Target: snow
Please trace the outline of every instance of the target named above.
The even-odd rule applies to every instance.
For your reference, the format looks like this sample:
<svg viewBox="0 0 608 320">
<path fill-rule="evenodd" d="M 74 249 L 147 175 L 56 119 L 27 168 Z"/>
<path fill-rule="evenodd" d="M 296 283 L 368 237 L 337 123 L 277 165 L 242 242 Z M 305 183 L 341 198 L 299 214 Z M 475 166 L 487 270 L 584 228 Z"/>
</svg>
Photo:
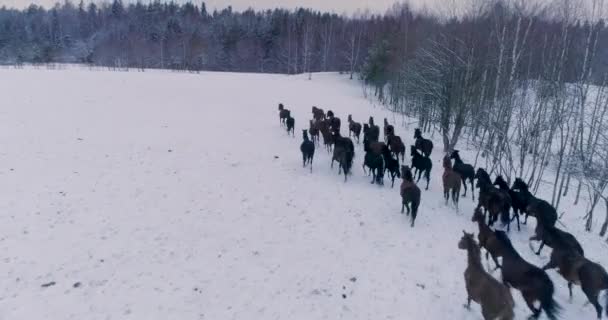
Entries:
<svg viewBox="0 0 608 320">
<path fill-rule="evenodd" d="M 72 67 L 64 70 L 26 69 L 0 69 L 2 100 L 0 111 L 0 249 L 1 255 L 0 319 L 364 319 L 482 319 L 478 304 L 469 311 L 463 308 L 467 296 L 463 277 L 467 253 L 456 247 L 463 230 L 478 232 L 470 219 L 474 205 L 470 197 L 461 200 L 460 213 L 443 202 L 440 181 L 440 147 L 432 154 L 434 165 L 430 190 L 424 192 L 415 229 L 410 228 L 408 218 L 402 214 L 398 188 L 372 186 L 361 170 L 362 148 L 359 144 L 351 179 L 345 184 L 322 147 L 316 150 L 313 173 L 301 167 L 301 128 L 308 125 L 312 105 L 335 111 L 345 124 L 348 113 L 362 123 L 372 114 L 379 124 L 387 116 L 407 144 L 412 144 L 414 124 L 402 127 L 402 120 L 364 99 L 360 85 L 338 74 L 314 74 L 311 82 L 304 76 L 262 75 L 221 73 L 124 72 L 94 71 Z M 584 204 L 565 208 L 564 225 L 579 239 L 591 259 L 608 266 L 605 244 L 596 235 L 583 232 Z M 556 286 L 556 299 L 564 308 L 562 319 L 592 318 L 596 315 L 579 288 L 569 304 L 566 283 L 555 271 L 548 271 Z M 510 232 L 516 247 L 528 260 L 542 267 L 548 260 L 550 249 L 545 249 L 540 257 L 533 256 L 527 241 L 535 225 L 534 219 L 519 232 Z M 282 101 L 296 118 L 296 138 L 289 137 L 279 126 L 277 104 Z M 530 314 L 518 291 L 513 290 L 518 320 Z M 473 151 L 462 151 L 464 160 L 472 160 Z M 564 206 L 573 203 L 566 197 Z"/>
</svg>

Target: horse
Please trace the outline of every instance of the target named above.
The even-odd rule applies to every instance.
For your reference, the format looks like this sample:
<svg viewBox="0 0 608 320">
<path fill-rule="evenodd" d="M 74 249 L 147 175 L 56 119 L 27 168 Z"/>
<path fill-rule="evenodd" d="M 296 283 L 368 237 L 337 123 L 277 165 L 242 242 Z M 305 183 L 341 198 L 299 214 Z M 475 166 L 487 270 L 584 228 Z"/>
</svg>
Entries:
<svg viewBox="0 0 608 320">
<path fill-rule="evenodd" d="M 286 121 L 286 127 L 288 135 L 289 135 L 290 132 L 293 134 L 291 135 L 295 137 L 295 120 L 293 117 L 289 116 Z"/>
<path fill-rule="evenodd" d="M 340 118 L 332 116 L 328 119 L 329 121 L 329 127 L 332 133 L 340 132 L 341 125 L 341 121 Z"/>
<path fill-rule="evenodd" d="M 526 208 L 526 205 L 520 193 L 510 189 L 507 183 L 502 176 L 499 175 L 494 181 L 493 185 L 497 186 L 501 190 L 508 193 L 511 199 L 511 206 L 515 215 L 512 217 L 517 219 L 519 225 L 519 214 L 525 212 Z"/>
<path fill-rule="evenodd" d="M 320 129 L 319 128 L 318 122 L 313 122 L 313 120 L 310 120 L 310 125 L 309 132 L 313 143 L 318 144 L 319 140 Z"/>
<path fill-rule="evenodd" d="M 334 146 L 333 155 L 332 157 L 331 168 L 333 168 L 333 161 L 339 161 L 344 151 L 348 151 L 354 158 L 354 145 L 351 139 L 346 137 L 342 137 L 339 132 L 335 132 L 333 136 Z M 342 167 L 340 165 L 339 174 Z"/>
<path fill-rule="evenodd" d="M 554 285 L 546 272 L 524 260 L 515 249 L 505 232 L 501 231 L 495 231 L 495 235 L 502 245 L 500 255 L 503 259 L 502 269 L 503 283 L 520 291 L 529 308 L 533 313 L 531 317 L 537 320 L 543 310 L 550 320 L 555 320 L 561 308 L 553 298 L 554 292 Z M 540 307 L 538 310 L 533 303 L 540 301 Z"/>
<path fill-rule="evenodd" d="M 323 110 L 323 109 L 318 108 L 315 106 L 313 106 L 312 109 L 313 119 L 315 119 L 317 121 L 321 121 L 325 119 L 325 114 Z"/>
<path fill-rule="evenodd" d="M 350 174 L 352 166 L 354 156 L 353 152 L 347 149 L 345 149 L 345 150 L 338 159 L 338 161 L 342 170 L 344 174 L 344 182 L 346 182 L 347 178 Z"/>
<path fill-rule="evenodd" d="M 374 123 L 374 119 L 371 115 L 369 118 L 368 124 L 369 122 L 369 127 L 373 127 L 375 125 Z"/>
<path fill-rule="evenodd" d="M 401 212 L 403 215 L 405 207 L 407 210 L 407 215 L 412 214 L 411 219 L 411 227 L 414 227 L 418 211 L 421 199 L 421 191 L 413 180 L 413 176 L 411 171 L 408 166 L 402 166 L 402 173 L 403 181 L 400 187 L 400 194 L 402 198 L 402 205 Z"/>
<path fill-rule="evenodd" d="M 480 208 L 475 208 L 474 213 L 472 218 L 472 222 L 477 222 L 479 231 L 478 236 L 479 245 L 486 249 L 486 260 L 489 260 L 490 255 L 495 264 L 495 271 L 501 267 L 497 259 L 500 255 L 501 249 L 501 242 L 497 238 L 494 231 L 486 224 L 484 215 Z"/>
<path fill-rule="evenodd" d="M 464 187 L 464 192 L 463 197 L 466 197 L 467 188 L 466 181 L 468 179 L 471 185 L 471 190 L 473 202 L 475 199 L 474 186 L 473 182 L 475 174 L 475 171 L 472 165 L 466 164 L 461 160 L 458 150 L 454 150 L 450 155 L 450 159 L 454 159 L 453 170 L 460 174 L 462 179 L 462 183 Z"/>
<path fill-rule="evenodd" d="M 567 232 L 563 231 L 558 228 L 554 226 L 550 227 L 543 224 L 539 224 L 536 230 L 536 235 L 530 238 L 530 240 L 535 241 L 541 241 L 541 244 L 539 248 L 534 254 L 539 255 L 546 244 L 554 250 L 558 249 L 563 250 L 572 250 L 584 257 L 584 251 L 582 247 L 575 237 L 571 234 Z"/>
<path fill-rule="evenodd" d="M 371 184 L 375 183 L 379 185 L 383 185 L 384 165 L 384 161 L 382 155 L 374 153 L 376 152 L 366 151 L 364 158 L 363 169 L 365 173 L 365 167 L 368 167 L 372 176 Z"/>
<path fill-rule="evenodd" d="M 382 154 L 384 161 L 384 170 L 386 171 L 388 170 L 390 175 L 391 181 L 391 188 L 395 187 L 394 186 L 394 181 L 396 176 L 400 178 L 401 176 L 400 170 L 399 163 L 398 159 L 393 158 L 391 153 L 388 148 L 389 147 L 385 147 L 383 152 Z"/>
<path fill-rule="evenodd" d="M 406 149 L 404 144 L 401 138 L 391 133 L 386 139 L 387 139 L 387 144 L 390 148 L 390 151 L 398 158 L 400 154 L 403 162 L 404 158 Z"/>
<path fill-rule="evenodd" d="M 384 125 L 383 129 L 384 137 L 384 141 L 388 143 L 388 137 L 392 135 L 394 135 L 394 126 L 390 125 L 388 122 L 387 118 L 384 118 Z"/>
<path fill-rule="evenodd" d="M 510 223 L 511 219 L 510 216 L 511 200 L 508 192 L 504 192 L 500 189 L 496 189 L 492 184 L 489 174 L 483 168 L 478 168 L 477 172 L 475 175 L 477 182 L 476 186 L 480 189 L 478 207 L 483 207 L 490 212 L 490 225 L 492 225 L 497 219 L 500 214 L 501 218 L 501 221 L 507 225 L 507 230 L 510 231 Z M 520 231 L 519 220 L 517 217 L 518 223 L 518 228 Z"/>
<path fill-rule="evenodd" d="M 415 146 L 411 146 L 412 167 L 416 169 L 418 176 L 417 182 L 419 181 L 423 172 L 427 182 L 425 190 L 428 190 L 430 179 L 430 175 L 432 168 L 432 163 L 429 158 L 422 155 L 416 150 Z M 417 173 L 415 171 L 414 175 Z"/>
<path fill-rule="evenodd" d="M 520 178 L 516 178 L 511 189 L 520 193 L 522 201 L 525 206 L 525 212 L 526 214 L 524 224 L 526 224 L 529 215 L 536 217 L 538 223 L 542 223 L 546 226 L 554 226 L 557 220 L 557 210 L 547 202 L 532 195 L 526 183 Z"/>
<path fill-rule="evenodd" d="M 471 300 L 481 305 L 482 313 L 485 320 L 510 320 L 514 319 L 514 300 L 508 287 L 498 281 L 485 271 L 481 263 L 479 247 L 474 239 L 473 234 L 469 234 L 463 231 L 464 234 L 458 243 L 458 249 L 467 250 L 468 256 L 468 264 L 464 273 L 464 277 L 467 291 L 467 301 L 466 308 L 470 309 Z"/>
<path fill-rule="evenodd" d="M 314 142 L 310 140 L 309 139 L 308 135 L 306 130 L 303 130 L 303 141 L 300 147 L 301 153 L 302 151 L 303 161 L 303 167 L 306 167 L 307 162 L 310 163 L 310 170 L 312 173 L 312 165 L 314 156 L 315 146 Z"/>
<path fill-rule="evenodd" d="M 427 157 L 431 155 L 433 147 L 433 145 L 432 141 L 428 139 L 423 139 L 421 131 L 418 127 L 417 129 L 416 127 L 414 135 L 415 143 L 415 147 L 419 150 Z"/>
<path fill-rule="evenodd" d="M 444 195 L 446 206 L 448 203 L 451 191 L 452 197 L 452 202 L 458 210 L 458 205 L 460 193 L 461 183 L 461 179 L 460 175 L 453 170 L 451 161 L 447 156 L 443 158 L 443 164 L 444 172 L 442 176 L 442 179 L 444 191 Z"/>
<path fill-rule="evenodd" d="M 319 122 L 320 127 L 320 131 L 324 141 L 324 144 L 328 153 L 332 151 L 332 147 L 334 143 L 333 138 L 333 136 L 329 129 L 329 127 L 327 119 Z"/>
<path fill-rule="evenodd" d="M 280 124 L 286 126 L 286 122 L 291 116 L 291 114 L 289 110 L 284 108 L 283 104 L 279 104 L 279 114 Z"/>
<path fill-rule="evenodd" d="M 349 136 L 350 138 L 351 134 L 356 138 L 358 144 L 359 142 L 360 144 L 360 136 L 362 129 L 362 128 L 361 124 L 356 122 L 352 120 L 352 115 L 348 115 L 349 129 Z"/>
<path fill-rule="evenodd" d="M 570 300 L 572 300 L 573 295 L 572 290 L 573 284 L 579 284 L 591 304 L 595 307 L 598 319 L 602 319 L 602 308 L 598 301 L 600 291 L 608 289 L 608 274 L 602 266 L 589 260 L 575 251 L 566 249 L 553 249 L 550 261 L 542 269 L 547 270 L 557 268 L 558 273 L 567 281 L 568 285 Z M 608 295 L 605 299 L 606 314 L 608 315 Z"/>
</svg>

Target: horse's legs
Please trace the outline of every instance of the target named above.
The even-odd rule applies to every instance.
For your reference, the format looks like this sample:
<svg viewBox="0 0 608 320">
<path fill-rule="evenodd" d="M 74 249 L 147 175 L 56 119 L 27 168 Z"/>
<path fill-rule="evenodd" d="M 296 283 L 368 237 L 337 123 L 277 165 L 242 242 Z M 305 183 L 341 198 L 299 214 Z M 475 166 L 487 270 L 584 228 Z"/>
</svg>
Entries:
<svg viewBox="0 0 608 320">
<path fill-rule="evenodd" d="M 473 201 L 475 200 L 475 196 L 474 181 L 473 183 L 474 178 L 470 178 L 471 190 L 472 197 Z"/>
<path fill-rule="evenodd" d="M 430 181 L 430 169 L 427 169 L 425 172 L 425 177 L 427 182 L 425 190 L 428 190 Z"/>
<path fill-rule="evenodd" d="M 581 288 L 587 297 L 589 301 L 595 308 L 597 313 L 598 319 L 601 319 L 602 309 L 602 308 L 598 302 L 598 295 L 599 291 L 595 290 L 593 289 L 595 288 L 588 288 L 590 287 L 586 285 Z"/>
<path fill-rule="evenodd" d="M 307 158 L 306 154 L 303 153 L 302 157 L 303 155 L 303 167 L 307 166 L 306 165 L 306 156 Z"/>
<path fill-rule="evenodd" d="M 521 231 L 520 224 L 519 214 L 516 211 L 515 216 L 516 221 L 517 219 L 517 227 L 518 231 Z"/>
<path fill-rule="evenodd" d="M 534 253 L 537 255 L 541 255 L 540 254 L 542 250 L 545 245 L 545 242 L 543 241 L 542 240 L 538 250 L 536 250 L 538 251 Z"/>
<path fill-rule="evenodd" d="M 310 159 L 309 163 L 310 161 L 310 171 L 312 174 L 313 162 L 313 158 L 315 158 L 311 156 Z"/>
<path fill-rule="evenodd" d="M 525 219 L 523 223 L 525 226 L 527 224 L 528 216 L 529 216 L 527 212 L 525 215 Z"/>
<path fill-rule="evenodd" d="M 534 319 L 538 319 L 539 315 L 540 317 L 541 310 L 535 308 L 534 303 L 535 299 L 530 294 L 526 292 L 522 292 L 522 295 L 526 303 L 529 308 L 533 313 L 531 317 L 529 318 Z"/>
<path fill-rule="evenodd" d="M 573 283 L 569 281 L 568 283 L 569 295 L 570 302 L 572 301 L 573 297 L 572 289 L 573 287 Z"/>
<path fill-rule="evenodd" d="M 401 212 L 403 215 L 405 207 L 405 202 L 404 204 L 402 200 L 402 205 Z"/>
<path fill-rule="evenodd" d="M 462 182 L 464 189 L 464 194 L 461 196 L 466 197 L 467 190 L 466 179 L 463 179 Z"/>
</svg>

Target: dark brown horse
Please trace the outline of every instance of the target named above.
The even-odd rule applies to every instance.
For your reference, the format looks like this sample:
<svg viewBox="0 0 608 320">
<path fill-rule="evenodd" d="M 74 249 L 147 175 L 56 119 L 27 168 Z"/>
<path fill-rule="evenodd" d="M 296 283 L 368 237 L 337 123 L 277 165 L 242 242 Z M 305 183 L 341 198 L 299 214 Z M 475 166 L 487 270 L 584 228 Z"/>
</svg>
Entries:
<svg viewBox="0 0 608 320">
<path fill-rule="evenodd" d="M 393 135 L 395 134 L 394 127 L 394 126 L 389 124 L 387 118 L 384 118 L 384 125 L 383 129 L 384 137 L 384 141 L 388 143 L 388 137 Z"/>
<path fill-rule="evenodd" d="M 309 131 L 311 139 L 315 145 L 318 145 L 319 141 L 320 129 L 319 122 L 317 121 L 310 120 L 310 124 Z"/>
<path fill-rule="evenodd" d="M 452 198 L 452 202 L 458 210 L 458 205 L 460 193 L 461 183 L 461 179 L 460 175 L 453 170 L 451 160 L 446 155 L 443 159 L 443 164 L 444 172 L 442 176 L 442 181 L 443 185 L 444 195 L 446 206 L 448 203 L 451 192 Z"/>
<path fill-rule="evenodd" d="M 574 250 L 562 249 L 554 249 L 551 255 L 551 259 L 549 263 L 542 268 L 545 270 L 557 268 L 558 273 L 567 281 L 571 300 L 573 295 L 572 290 L 573 284 L 580 285 L 582 289 L 589 301 L 596 309 L 598 319 L 602 319 L 602 308 L 598 301 L 600 291 L 608 289 L 608 275 L 605 269 L 600 265 L 587 259 Z M 606 309 L 606 313 L 608 316 L 608 295 L 604 302 Z M 565 243 L 562 247 L 567 247 Z"/>
<path fill-rule="evenodd" d="M 280 125 L 286 125 L 286 122 L 287 120 L 290 116 L 290 112 L 289 110 L 284 108 L 283 104 L 279 104 L 278 110 L 279 110 Z"/>
<path fill-rule="evenodd" d="M 332 151 L 334 141 L 333 140 L 333 135 L 330 130 L 329 128 L 328 119 L 324 119 L 326 120 L 320 121 L 318 122 L 321 135 L 322 135 L 324 142 L 324 144 L 328 153 Z"/>
<path fill-rule="evenodd" d="M 470 309 L 471 300 L 481 305 L 482 313 L 485 320 L 510 320 L 514 319 L 514 301 L 509 288 L 498 281 L 484 270 L 480 257 L 480 249 L 474 239 L 473 234 L 469 234 L 463 231 L 464 235 L 460 240 L 458 244 L 458 249 L 467 250 L 468 256 L 468 266 L 464 273 L 465 282 L 467 291 L 467 309 Z"/>
<path fill-rule="evenodd" d="M 406 148 L 401 138 L 400 137 L 390 133 L 388 137 L 386 137 L 387 141 L 387 146 L 388 144 L 390 151 L 395 155 L 398 159 L 400 154 L 403 162 L 405 160 L 404 159 Z"/>
<path fill-rule="evenodd" d="M 324 112 L 323 109 L 318 108 L 315 106 L 313 106 L 312 109 L 313 119 L 315 119 L 317 121 L 321 121 L 325 119 L 325 117 L 326 117 Z"/>
<path fill-rule="evenodd" d="M 525 301 L 529 308 L 533 313 L 531 317 L 537 320 L 543 310 L 550 320 L 555 320 L 561 308 L 553 298 L 554 292 L 554 285 L 546 272 L 524 260 L 514 248 L 506 233 L 502 231 L 495 231 L 496 237 L 501 243 L 501 250 L 500 255 L 503 259 L 502 271 L 503 283 L 520 291 Z M 535 308 L 535 302 L 540 302 L 540 308 Z"/>
<path fill-rule="evenodd" d="M 400 194 L 402 198 L 402 206 L 401 213 L 403 214 L 406 207 L 408 216 L 412 212 L 411 221 L 411 227 L 414 227 L 415 222 L 417 215 L 421 199 L 421 191 L 413 180 L 413 176 L 411 171 L 408 166 L 402 166 L 402 174 L 403 180 L 402 184 L 400 188 Z"/>
<path fill-rule="evenodd" d="M 497 238 L 494 231 L 486 224 L 484 215 L 481 210 L 481 208 L 475 208 L 474 213 L 472 219 L 473 222 L 477 222 L 479 231 L 478 235 L 478 239 L 480 246 L 486 249 L 486 261 L 491 256 L 495 264 L 495 270 L 500 268 L 500 265 L 497 259 L 500 255 L 501 251 L 501 242 Z"/>
<path fill-rule="evenodd" d="M 428 139 L 423 139 L 421 131 L 418 127 L 415 131 L 414 137 L 415 141 L 415 147 L 419 150 L 428 158 L 431 154 L 433 149 L 433 145 L 432 141 Z"/>
<path fill-rule="evenodd" d="M 360 123 L 353 121 L 352 116 L 353 115 L 348 115 L 349 129 L 349 136 L 350 138 L 351 134 L 356 138 L 358 144 L 360 141 L 360 136 L 362 129 L 362 127 Z"/>
</svg>

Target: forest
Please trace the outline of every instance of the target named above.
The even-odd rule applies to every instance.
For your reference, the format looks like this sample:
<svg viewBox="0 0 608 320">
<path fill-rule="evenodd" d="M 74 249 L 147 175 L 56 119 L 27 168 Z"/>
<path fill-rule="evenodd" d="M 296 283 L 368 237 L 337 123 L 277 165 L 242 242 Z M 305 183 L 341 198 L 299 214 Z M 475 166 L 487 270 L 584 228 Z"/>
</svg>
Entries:
<svg viewBox="0 0 608 320">
<path fill-rule="evenodd" d="M 115 0 L 106 4 L 64 2 L 48 9 L 34 5 L 22 10 L 0 7 L 0 64 L 18 66 L 26 64 L 73 63 L 122 69 L 170 69 L 188 72 L 213 71 L 306 74 L 312 77 L 314 72 L 340 72 L 361 81 L 368 97 L 404 116 L 416 119 L 422 131 L 441 134 L 444 153 L 465 142 L 479 150 L 475 163 L 485 165 L 491 173 L 508 177 L 510 184 L 515 177 L 523 177 L 534 189 L 553 188 L 552 204 L 558 209 L 562 197 L 572 192 L 590 197 L 585 222 L 588 231 L 594 230 L 594 209 L 603 201 L 606 206 L 606 219 L 598 232 L 604 237 L 608 231 L 608 114 L 608 32 L 604 20 L 606 8 L 603 0 L 556 1 L 545 7 L 507 0 L 478 1 L 458 14 L 440 14 L 414 9 L 406 3 L 396 4 L 384 14 L 361 12 L 348 16 L 300 8 L 294 10 L 236 11 L 230 7 L 210 12 L 204 2 L 179 4 L 173 2 L 127 3 Z M 547 169 L 556 173 L 548 178 Z"/>
</svg>

